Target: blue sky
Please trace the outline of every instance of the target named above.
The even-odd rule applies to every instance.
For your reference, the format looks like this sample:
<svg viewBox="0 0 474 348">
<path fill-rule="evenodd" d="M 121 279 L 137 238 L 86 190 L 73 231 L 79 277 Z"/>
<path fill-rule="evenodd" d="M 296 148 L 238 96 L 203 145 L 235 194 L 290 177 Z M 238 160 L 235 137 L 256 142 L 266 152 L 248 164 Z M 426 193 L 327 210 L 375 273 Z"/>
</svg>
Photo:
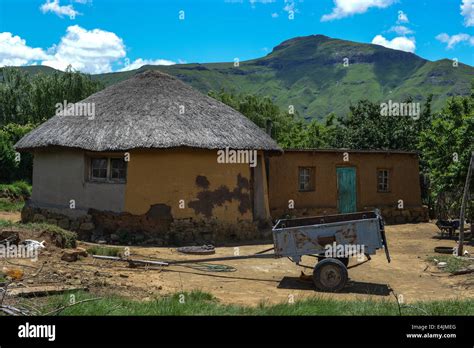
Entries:
<svg viewBox="0 0 474 348">
<path fill-rule="evenodd" d="M 57 0 L 0 0 L 0 66 L 42 64 L 63 69 L 69 64 L 82 71 L 96 73 L 136 68 L 145 63 L 168 64 L 183 62 L 229 62 L 239 57 L 240 61 L 265 56 L 275 46 L 287 39 L 298 36 L 321 34 L 336 38 L 368 43 L 374 42 L 389 47 L 411 51 L 429 60 L 453 58 L 470 65 L 474 65 L 474 0 L 294 0 Z"/>
</svg>

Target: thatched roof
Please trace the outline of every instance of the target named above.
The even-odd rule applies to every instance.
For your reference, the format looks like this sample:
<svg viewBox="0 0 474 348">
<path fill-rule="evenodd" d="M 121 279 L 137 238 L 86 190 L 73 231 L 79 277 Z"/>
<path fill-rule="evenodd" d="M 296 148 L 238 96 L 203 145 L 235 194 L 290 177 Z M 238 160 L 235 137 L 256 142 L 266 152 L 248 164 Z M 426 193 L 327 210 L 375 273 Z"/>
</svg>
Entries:
<svg viewBox="0 0 474 348">
<path fill-rule="evenodd" d="M 278 145 L 265 132 L 243 115 L 226 105 L 197 91 L 174 77 L 155 71 L 145 71 L 117 84 L 111 86 L 84 99 L 81 103 L 95 103 L 95 119 L 85 116 L 66 116 L 56 115 L 23 137 L 14 147 L 18 150 L 29 150 L 51 146 L 57 146 L 86 149 L 92 151 L 119 151 L 140 148 L 161 148 L 186 147 L 213 149 L 221 149 L 227 147 L 235 149 L 256 149 L 281 151 Z"/>
</svg>

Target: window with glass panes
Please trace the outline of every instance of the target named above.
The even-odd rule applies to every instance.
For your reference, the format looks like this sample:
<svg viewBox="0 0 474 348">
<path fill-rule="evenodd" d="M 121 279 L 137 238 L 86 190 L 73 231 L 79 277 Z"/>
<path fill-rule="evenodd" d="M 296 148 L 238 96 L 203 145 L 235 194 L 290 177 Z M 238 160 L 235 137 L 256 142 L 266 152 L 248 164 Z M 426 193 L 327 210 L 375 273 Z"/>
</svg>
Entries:
<svg viewBox="0 0 474 348">
<path fill-rule="evenodd" d="M 299 172 L 298 185 L 299 191 L 309 191 L 314 190 L 314 168 L 312 167 L 301 167 L 299 168 Z"/>
<path fill-rule="evenodd" d="M 126 179 L 127 167 L 126 163 L 123 158 L 107 158 L 92 157 L 90 160 L 90 174 L 89 179 L 93 181 L 101 181 L 120 182 L 124 182 Z"/>
<path fill-rule="evenodd" d="M 389 170 L 387 169 L 380 169 L 378 170 L 377 181 L 377 188 L 378 192 L 389 192 Z"/>
<path fill-rule="evenodd" d="M 110 170 L 111 168 L 110 178 L 116 180 L 125 180 L 126 178 L 126 162 L 121 158 L 114 158 L 110 159 Z"/>
<path fill-rule="evenodd" d="M 107 172 L 108 162 L 107 158 L 92 158 L 91 161 L 91 179 L 102 180 L 108 179 L 107 178 Z"/>
</svg>

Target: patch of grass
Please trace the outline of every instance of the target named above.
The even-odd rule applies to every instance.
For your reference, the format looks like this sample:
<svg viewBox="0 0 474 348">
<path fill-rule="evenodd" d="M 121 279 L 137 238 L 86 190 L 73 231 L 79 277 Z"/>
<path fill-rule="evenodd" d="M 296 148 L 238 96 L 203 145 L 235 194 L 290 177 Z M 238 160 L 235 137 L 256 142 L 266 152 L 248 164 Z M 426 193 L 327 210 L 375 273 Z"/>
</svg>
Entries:
<svg viewBox="0 0 474 348">
<path fill-rule="evenodd" d="M 32 186 L 28 183 L 24 181 L 17 181 L 10 184 L 0 184 L 0 197 L 4 197 L 9 198 L 25 200 L 31 196 Z"/>
<path fill-rule="evenodd" d="M 0 219 L 0 228 L 6 228 L 11 227 L 16 225 L 16 223 L 12 221 L 3 219 Z"/>
<path fill-rule="evenodd" d="M 87 252 L 92 255 L 114 256 L 119 256 L 119 255 L 122 250 L 119 248 L 103 246 L 99 246 L 97 245 L 91 247 L 87 249 Z"/>
<path fill-rule="evenodd" d="M 427 262 L 428 261 L 435 265 L 438 263 L 434 260 L 436 260 L 439 262 L 445 262 L 447 263 L 446 267 L 442 268 L 438 268 L 442 271 L 452 273 L 461 269 L 465 268 L 474 262 L 471 261 L 473 260 L 462 259 L 464 258 L 453 256 L 455 255 L 434 255 L 436 256 L 431 256 L 427 258 Z"/>
<path fill-rule="evenodd" d="M 21 211 L 24 205 L 25 200 L 26 200 L 31 196 L 31 192 L 32 188 L 27 182 L 23 181 L 17 181 L 11 184 L 0 184 L 0 211 L 4 211 L 11 212 Z"/>
<path fill-rule="evenodd" d="M 65 230 L 55 225 L 44 223 L 16 223 L 11 221 L 0 219 L 0 228 L 15 228 L 32 231 L 43 232 L 48 233 L 51 239 L 58 247 L 65 248 L 72 248 L 76 246 L 77 234 L 71 231 Z"/>
<path fill-rule="evenodd" d="M 0 211 L 13 212 L 17 212 L 21 211 L 24 205 L 24 201 L 13 201 L 9 199 L 5 198 L 0 198 Z"/>
<path fill-rule="evenodd" d="M 60 315 L 120 315 L 135 316 L 158 315 L 162 316 L 181 315 L 191 316 L 196 315 L 243 315 L 260 316 L 271 315 L 280 316 L 329 315 L 333 316 L 340 315 L 344 316 L 363 315 L 399 315 L 398 306 L 394 300 L 354 300 L 350 301 L 329 299 L 318 297 L 297 301 L 293 304 L 284 303 L 273 305 L 262 303 L 256 307 L 250 307 L 220 304 L 211 294 L 200 291 L 177 293 L 170 296 L 157 298 L 150 301 L 136 301 L 117 296 L 109 296 L 96 301 L 83 303 L 66 309 Z M 414 303 L 407 306 L 402 306 L 401 311 L 402 315 L 474 315 L 474 300 L 470 300 L 454 300 L 423 302 Z M 48 298 L 47 311 L 69 303 L 69 295 L 59 295 Z M 77 301 L 94 297 L 90 294 L 79 292 L 75 294 Z"/>
</svg>

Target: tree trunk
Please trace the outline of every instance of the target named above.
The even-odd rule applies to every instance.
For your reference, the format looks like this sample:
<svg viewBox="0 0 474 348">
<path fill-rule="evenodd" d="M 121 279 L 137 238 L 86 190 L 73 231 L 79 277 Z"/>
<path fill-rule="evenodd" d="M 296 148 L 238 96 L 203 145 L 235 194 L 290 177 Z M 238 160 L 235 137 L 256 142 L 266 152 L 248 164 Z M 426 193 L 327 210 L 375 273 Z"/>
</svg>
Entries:
<svg viewBox="0 0 474 348">
<path fill-rule="evenodd" d="M 458 256 L 463 256 L 464 231 L 464 221 L 465 211 L 467 200 L 469 195 L 470 183 L 471 176 L 474 165 L 474 151 L 471 155 L 470 161 L 467 174 L 464 190 L 462 199 L 460 217 L 460 228 L 459 239 L 458 252 Z M 472 220 L 471 223 L 472 225 Z"/>
</svg>

